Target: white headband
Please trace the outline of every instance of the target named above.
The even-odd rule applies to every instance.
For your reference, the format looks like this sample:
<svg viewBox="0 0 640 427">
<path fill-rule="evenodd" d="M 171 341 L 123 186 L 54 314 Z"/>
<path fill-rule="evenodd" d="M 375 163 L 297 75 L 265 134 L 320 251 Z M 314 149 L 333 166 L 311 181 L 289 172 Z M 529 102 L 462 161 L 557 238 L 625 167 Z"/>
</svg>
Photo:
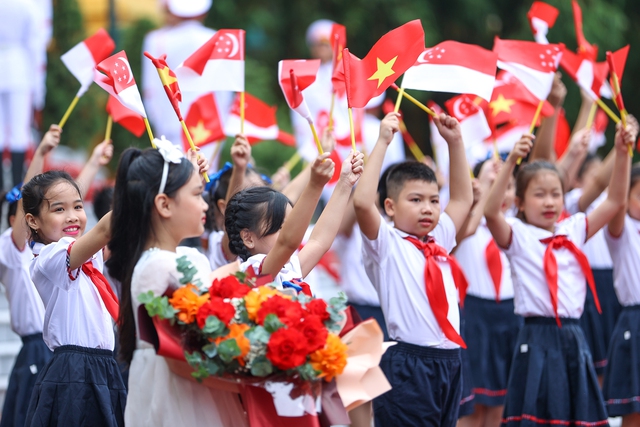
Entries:
<svg viewBox="0 0 640 427">
<path fill-rule="evenodd" d="M 164 160 L 162 175 L 158 193 L 163 195 L 165 188 L 168 177 L 169 167 L 169 163 L 179 164 L 184 156 L 182 152 L 170 141 L 166 139 L 163 134 L 160 139 L 155 138 L 154 143 Z"/>
</svg>

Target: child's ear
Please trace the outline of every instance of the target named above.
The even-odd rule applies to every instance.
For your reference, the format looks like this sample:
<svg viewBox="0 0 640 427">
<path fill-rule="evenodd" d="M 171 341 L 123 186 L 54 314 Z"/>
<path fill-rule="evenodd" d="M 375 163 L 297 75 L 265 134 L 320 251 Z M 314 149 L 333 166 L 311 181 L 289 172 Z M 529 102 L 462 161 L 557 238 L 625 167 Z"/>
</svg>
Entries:
<svg viewBox="0 0 640 427">
<path fill-rule="evenodd" d="M 30 213 L 26 213 L 28 214 L 25 214 L 25 219 L 27 223 L 30 228 L 36 230 L 39 228 L 35 217 Z"/>
<path fill-rule="evenodd" d="M 219 199 L 216 203 L 217 206 L 222 215 L 224 216 L 225 214 L 227 203 L 225 199 Z"/>
<path fill-rule="evenodd" d="M 393 200 L 390 198 L 386 198 L 384 201 L 384 210 L 386 214 L 390 218 L 394 216 L 395 209 L 395 205 Z"/>
<path fill-rule="evenodd" d="M 158 194 L 154 199 L 154 204 L 157 211 L 161 218 L 167 219 L 171 217 L 172 213 L 170 206 L 170 201 L 168 195 L 164 194 Z"/>
<path fill-rule="evenodd" d="M 241 238 L 243 242 L 243 243 L 247 248 L 252 249 L 255 247 L 256 239 L 255 233 L 254 233 L 249 230 L 245 228 L 245 229 L 241 230 L 240 233 Z"/>
</svg>

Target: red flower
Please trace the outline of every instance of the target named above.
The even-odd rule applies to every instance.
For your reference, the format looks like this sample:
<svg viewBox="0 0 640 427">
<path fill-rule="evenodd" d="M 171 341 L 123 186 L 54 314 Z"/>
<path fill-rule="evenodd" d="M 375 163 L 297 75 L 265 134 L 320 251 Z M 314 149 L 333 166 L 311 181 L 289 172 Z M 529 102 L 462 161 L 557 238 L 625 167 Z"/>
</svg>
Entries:
<svg viewBox="0 0 640 427">
<path fill-rule="evenodd" d="M 198 326 L 202 329 L 205 325 L 207 317 L 211 315 L 215 316 L 226 325 L 232 320 L 235 314 L 235 309 L 232 304 L 224 301 L 223 298 L 215 296 L 211 296 L 209 301 L 200 307 L 197 314 L 197 320 Z"/>
<path fill-rule="evenodd" d="M 257 320 L 258 324 L 263 325 L 266 317 L 270 314 L 275 314 L 281 322 L 290 327 L 298 324 L 303 317 L 304 312 L 299 302 L 289 300 L 278 295 L 274 295 L 262 304 L 261 308 L 257 311 Z"/>
<path fill-rule="evenodd" d="M 308 314 L 318 316 L 322 322 L 326 321 L 330 318 L 330 314 L 327 310 L 327 304 L 324 300 L 320 299 L 315 299 L 306 303 L 305 308 Z"/>
<path fill-rule="evenodd" d="M 320 318 L 315 315 L 309 315 L 295 327 L 302 333 L 306 342 L 306 352 L 311 353 L 324 347 L 327 339 L 328 332 Z"/>
<path fill-rule="evenodd" d="M 295 329 L 289 328 L 281 328 L 273 333 L 267 345 L 266 357 L 276 367 L 283 370 L 291 369 L 299 366 L 306 362 L 307 351 L 307 347 L 305 338 L 301 332 Z"/>
<path fill-rule="evenodd" d="M 215 279 L 209 289 L 210 295 L 225 298 L 242 298 L 252 289 L 247 285 L 243 284 L 234 276 L 230 275 L 220 280 L 219 279 Z"/>
</svg>

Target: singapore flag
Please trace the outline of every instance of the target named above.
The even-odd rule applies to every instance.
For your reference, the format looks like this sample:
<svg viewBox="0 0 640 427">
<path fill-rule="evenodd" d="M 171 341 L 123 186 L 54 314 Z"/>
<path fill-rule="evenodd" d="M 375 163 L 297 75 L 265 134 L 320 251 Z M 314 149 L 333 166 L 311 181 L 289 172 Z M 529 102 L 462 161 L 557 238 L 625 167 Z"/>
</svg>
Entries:
<svg viewBox="0 0 640 427">
<path fill-rule="evenodd" d="M 244 92 L 245 58 L 244 45 L 245 31 L 238 29 L 221 29 L 216 32 L 214 36 L 175 69 L 182 91 L 202 93 L 216 91 Z"/>
</svg>

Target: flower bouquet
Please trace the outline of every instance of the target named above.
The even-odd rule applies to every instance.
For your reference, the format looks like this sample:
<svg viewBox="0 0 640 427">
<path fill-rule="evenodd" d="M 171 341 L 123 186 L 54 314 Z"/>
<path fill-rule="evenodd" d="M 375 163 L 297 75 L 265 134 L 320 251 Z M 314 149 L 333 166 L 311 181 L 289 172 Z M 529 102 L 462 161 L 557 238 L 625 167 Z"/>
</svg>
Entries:
<svg viewBox="0 0 640 427">
<path fill-rule="evenodd" d="M 193 369 L 192 376 L 199 381 L 212 376 L 247 385 L 257 386 L 270 391 L 273 396 L 277 413 L 295 413 L 287 399 L 277 396 L 276 389 L 282 389 L 309 414 L 318 408 L 321 384 L 329 385 L 334 377 L 342 373 L 347 363 L 347 348 L 338 335 L 345 321 L 346 298 L 342 296 L 331 299 L 329 303 L 309 295 L 306 287 L 295 287 L 304 291 L 297 293 L 293 288 L 277 289 L 269 284 L 259 285 L 260 279 L 240 273 L 215 281 L 207 288 L 194 279 L 197 272 L 185 256 L 177 260 L 177 269 L 182 275 L 181 282 L 184 286 L 162 296 L 156 296 L 151 292 L 137 296 L 150 317 L 160 320 L 174 331 L 170 334 L 179 342 L 184 358 Z M 173 352 L 173 358 L 181 356 Z M 153 322 L 158 330 L 159 323 Z M 300 395 L 308 398 L 299 400 Z M 284 402 L 279 409 L 279 401 Z"/>
</svg>

